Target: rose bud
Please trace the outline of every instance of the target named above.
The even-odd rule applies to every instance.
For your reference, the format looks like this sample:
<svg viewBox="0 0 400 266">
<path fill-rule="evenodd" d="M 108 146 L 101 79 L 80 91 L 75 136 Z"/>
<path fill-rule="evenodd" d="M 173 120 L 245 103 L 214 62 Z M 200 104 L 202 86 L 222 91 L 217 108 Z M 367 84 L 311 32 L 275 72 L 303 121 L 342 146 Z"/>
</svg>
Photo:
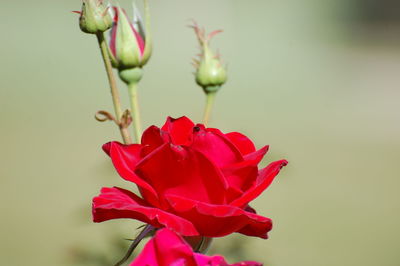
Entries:
<svg viewBox="0 0 400 266">
<path fill-rule="evenodd" d="M 111 33 L 110 48 L 110 57 L 112 58 L 113 66 L 119 69 L 127 69 L 139 67 L 140 68 L 144 66 L 148 61 L 151 55 L 152 47 L 150 35 L 148 31 L 149 19 L 147 1 L 145 1 L 146 17 L 146 28 L 137 9 L 134 6 L 134 14 L 132 23 L 127 16 L 125 10 L 119 7 L 113 7 L 114 15 L 114 20 Z"/>
<path fill-rule="evenodd" d="M 80 14 L 79 24 L 82 31 L 86 33 L 93 34 L 104 32 L 112 27 L 112 18 L 108 11 L 108 7 L 104 5 L 102 0 L 83 0 L 82 8 L 82 12 L 74 12 Z"/>
<path fill-rule="evenodd" d="M 225 67 L 221 64 L 220 55 L 214 55 L 209 46 L 210 41 L 214 36 L 222 31 L 220 30 L 214 31 L 206 36 L 204 29 L 200 29 L 196 23 L 191 27 L 194 29 L 201 47 L 200 60 L 194 60 L 194 64 L 196 68 L 196 72 L 195 75 L 197 84 L 203 88 L 206 93 L 212 92 L 216 92 L 227 80 L 227 75 Z"/>
</svg>

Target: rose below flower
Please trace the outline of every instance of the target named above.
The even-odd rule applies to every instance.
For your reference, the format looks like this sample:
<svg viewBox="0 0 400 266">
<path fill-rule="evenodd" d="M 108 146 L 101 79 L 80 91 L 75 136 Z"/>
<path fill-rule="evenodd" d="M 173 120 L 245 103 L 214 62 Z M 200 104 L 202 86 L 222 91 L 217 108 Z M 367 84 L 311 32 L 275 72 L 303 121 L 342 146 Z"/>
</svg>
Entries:
<svg viewBox="0 0 400 266">
<path fill-rule="evenodd" d="M 145 265 L 158 266 L 172 266 L 170 265 L 178 266 L 260 266 L 263 264 L 256 262 L 248 261 L 232 264 L 228 264 L 222 256 L 208 256 L 196 253 L 194 253 L 190 245 L 183 240 L 179 235 L 167 229 L 162 229 L 156 233 L 156 235 L 147 243 L 142 251 L 134 261 L 129 266 L 141 266 Z"/>
</svg>

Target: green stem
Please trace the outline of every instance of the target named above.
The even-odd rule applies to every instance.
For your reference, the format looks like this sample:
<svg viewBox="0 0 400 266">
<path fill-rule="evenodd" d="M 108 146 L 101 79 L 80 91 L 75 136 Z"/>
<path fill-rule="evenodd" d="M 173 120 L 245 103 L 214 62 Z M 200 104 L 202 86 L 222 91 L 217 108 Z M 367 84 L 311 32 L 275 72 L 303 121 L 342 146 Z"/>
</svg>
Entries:
<svg viewBox="0 0 400 266">
<path fill-rule="evenodd" d="M 212 110 L 215 100 L 216 92 L 207 92 L 206 95 L 206 104 L 203 119 L 203 124 L 206 125 L 208 124 L 211 114 Z"/>
<path fill-rule="evenodd" d="M 131 109 L 133 121 L 134 130 L 136 143 L 140 143 L 141 139 L 141 135 L 142 131 L 140 115 L 139 108 L 138 99 L 138 95 L 137 91 L 138 87 L 138 83 L 136 82 L 132 82 L 128 84 L 128 88 L 130 99 L 131 105 Z"/>
<path fill-rule="evenodd" d="M 120 125 L 122 114 L 123 114 L 121 104 L 119 93 L 113 73 L 111 62 L 109 57 L 108 52 L 107 44 L 104 37 L 104 33 L 97 33 L 96 35 L 97 37 L 102 56 L 107 74 L 111 91 L 112 98 L 116 117 L 116 122 Z M 121 135 L 125 144 L 129 144 L 132 143 L 131 136 L 130 138 L 129 132 L 126 127 L 119 126 Z"/>
</svg>

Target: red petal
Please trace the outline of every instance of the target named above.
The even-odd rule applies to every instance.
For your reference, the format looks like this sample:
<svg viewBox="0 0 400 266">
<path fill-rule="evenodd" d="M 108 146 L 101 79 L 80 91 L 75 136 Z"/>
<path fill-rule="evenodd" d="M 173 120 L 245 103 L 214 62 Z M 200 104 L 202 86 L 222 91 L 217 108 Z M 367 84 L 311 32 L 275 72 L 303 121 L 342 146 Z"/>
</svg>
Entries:
<svg viewBox="0 0 400 266">
<path fill-rule="evenodd" d="M 227 205 L 217 205 L 209 204 L 174 195 L 168 195 L 167 197 L 175 213 L 181 217 L 190 221 L 194 224 L 200 235 L 210 237 L 221 237 L 232 233 L 237 232 L 252 236 L 257 236 L 263 238 L 267 238 L 267 233 L 272 229 L 272 223 L 270 219 L 253 213 L 248 212 L 238 207 Z"/>
<path fill-rule="evenodd" d="M 155 189 L 162 199 L 164 193 L 171 193 L 203 201 L 215 203 L 223 203 L 225 200 L 225 191 L 226 185 L 223 177 L 220 171 L 202 154 L 187 147 L 176 146 L 166 143 L 150 155 L 145 158 L 137 167 L 136 173 L 142 177 Z"/>
<path fill-rule="evenodd" d="M 204 154 L 208 158 L 219 167 L 223 167 L 225 166 L 243 161 L 243 158 L 240 152 L 226 137 L 222 135 L 216 134 L 212 131 L 205 129 L 200 126 L 197 126 L 195 132 L 194 132 L 192 148 L 199 151 Z"/>
<path fill-rule="evenodd" d="M 228 194 L 227 201 L 228 203 L 241 196 L 243 193 L 254 185 L 256 179 L 258 174 L 258 170 L 257 166 L 256 166 L 243 163 L 241 164 L 232 165 L 228 168 L 223 168 L 222 171 L 229 185 L 230 189 L 230 193 Z"/>
<path fill-rule="evenodd" d="M 246 154 L 244 157 L 245 160 L 248 161 L 253 161 L 255 165 L 259 165 L 257 164 L 261 162 L 261 161 L 267 152 L 268 152 L 269 146 L 264 146 L 264 147 L 258 150 L 251 153 Z"/>
<path fill-rule="evenodd" d="M 140 155 L 142 146 L 137 144 L 127 145 L 122 144 L 118 142 L 110 142 L 103 145 L 103 149 L 111 158 L 114 166 L 121 177 L 128 181 L 135 183 L 141 190 L 143 197 L 149 202 L 156 205 L 158 201 L 158 196 L 154 189 L 145 181 L 135 174 L 134 170 L 135 170 L 137 164 L 141 159 Z"/>
<path fill-rule="evenodd" d="M 181 117 L 177 119 L 172 118 L 168 117 L 166 122 L 162 128 L 162 130 L 163 130 L 169 133 L 171 140 L 172 143 L 176 145 L 188 145 L 190 144 L 192 140 L 194 123 L 188 118 L 186 117 Z"/>
<path fill-rule="evenodd" d="M 228 198 L 229 198 L 228 202 L 241 196 L 243 192 L 248 190 L 252 186 L 253 186 L 258 174 L 258 164 L 262 159 L 268 150 L 268 146 L 266 146 L 261 149 L 252 153 L 248 154 L 244 157 L 245 161 L 227 166 L 221 169 L 230 187 L 230 191 L 233 192 Z"/>
<path fill-rule="evenodd" d="M 259 171 L 258 177 L 257 178 L 256 183 L 252 188 L 248 190 L 239 198 L 230 203 L 235 206 L 242 207 L 246 205 L 257 197 L 271 184 L 275 177 L 279 172 L 282 167 L 287 165 L 288 162 L 285 160 L 281 160 L 272 163 L 263 169 Z"/>
<path fill-rule="evenodd" d="M 183 235 L 191 236 L 198 235 L 198 232 L 191 222 L 175 215 L 156 208 L 154 208 L 148 205 L 140 198 L 131 192 L 120 188 L 102 188 L 100 196 L 93 198 L 93 218 L 94 222 L 101 222 L 113 219 L 126 218 L 136 219 L 149 224 L 155 227 L 167 227 Z"/>
<path fill-rule="evenodd" d="M 142 153 L 142 157 L 144 157 L 165 143 L 168 142 L 169 138 L 167 133 L 162 131 L 158 127 L 154 126 L 152 126 L 147 129 L 144 132 L 142 136 L 141 142 L 143 146 Z"/>
<path fill-rule="evenodd" d="M 226 133 L 225 135 L 240 151 L 243 155 L 245 155 L 256 151 L 255 145 L 253 143 L 248 137 L 240 133 L 236 132 Z"/>
<path fill-rule="evenodd" d="M 102 146 L 103 150 L 112 158 L 114 157 L 118 157 L 122 158 L 125 162 L 129 164 L 128 168 L 134 169 L 136 165 L 141 159 L 140 153 L 141 151 L 142 146 L 138 144 L 125 145 L 118 142 L 108 142 Z"/>
</svg>

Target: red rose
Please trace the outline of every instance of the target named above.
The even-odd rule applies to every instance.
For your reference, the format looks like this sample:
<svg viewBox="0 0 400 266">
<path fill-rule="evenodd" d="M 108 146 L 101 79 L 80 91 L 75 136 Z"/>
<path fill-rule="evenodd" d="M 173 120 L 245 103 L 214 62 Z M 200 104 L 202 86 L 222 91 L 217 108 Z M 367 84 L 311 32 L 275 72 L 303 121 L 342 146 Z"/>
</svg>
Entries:
<svg viewBox="0 0 400 266">
<path fill-rule="evenodd" d="M 142 197 L 121 188 L 102 188 L 100 196 L 93 198 L 93 220 L 99 222 L 119 218 L 130 218 L 139 220 L 158 228 L 167 227 L 184 236 L 198 236 L 215 237 L 224 236 L 234 232 L 265 238 L 272 227 L 271 219 L 257 215 L 247 204 L 263 192 L 271 183 L 282 167 L 288 164 L 286 160 L 277 161 L 260 170 L 256 167 L 268 150 L 268 145 L 257 151 L 252 141 L 242 134 L 235 132 L 225 134 L 217 129 L 207 128 L 200 124 L 196 125 L 186 117 L 176 119 L 169 118 L 161 129 L 155 126 L 150 127 L 143 133 L 142 144 L 124 145 L 114 141 L 106 144 L 102 147 L 110 157 L 117 171 L 123 178 L 136 184 Z"/>
<path fill-rule="evenodd" d="M 140 266 L 144 265 L 161 266 L 172 266 L 170 265 L 179 266 L 261 266 L 261 263 L 248 261 L 234 264 L 228 264 L 222 256 L 208 256 L 196 253 L 194 253 L 190 245 L 183 240 L 179 235 L 167 229 L 162 229 L 156 233 L 155 237 L 150 240 L 145 246 L 142 252 L 138 256 L 129 266 Z"/>
</svg>

